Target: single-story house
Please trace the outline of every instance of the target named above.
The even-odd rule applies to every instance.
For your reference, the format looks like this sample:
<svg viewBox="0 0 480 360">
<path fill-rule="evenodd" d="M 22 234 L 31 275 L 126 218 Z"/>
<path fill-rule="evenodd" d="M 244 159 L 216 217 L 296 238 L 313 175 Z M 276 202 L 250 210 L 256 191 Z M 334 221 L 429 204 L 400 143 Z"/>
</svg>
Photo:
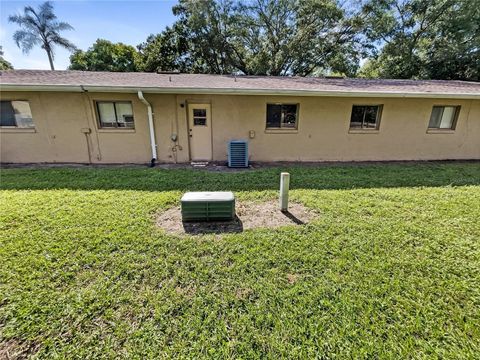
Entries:
<svg viewBox="0 0 480 360">
<path fill-rule="evenodd" d="M 456 81 L 381 80 L 299 77 L 239 76 L 162 73 L 122 73 L 67 71 L 8 70 L 0 72 L 1 106 L 0 125 L 1 163 L 147 163 L 154 159 L 159 162 L 227 161 L 227 143 L 233 139 L 248 139 L 249 155 L 251 161 L 355 161 L 480 159 L 480 83 Z"/>
</svg>

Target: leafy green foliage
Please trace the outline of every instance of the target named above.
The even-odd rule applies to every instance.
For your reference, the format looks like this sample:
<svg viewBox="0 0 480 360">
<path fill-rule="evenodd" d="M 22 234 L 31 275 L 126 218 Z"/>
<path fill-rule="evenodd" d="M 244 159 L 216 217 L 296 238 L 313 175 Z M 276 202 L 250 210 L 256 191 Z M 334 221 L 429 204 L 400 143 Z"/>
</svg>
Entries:
<svg viewBox="0 0 480 360">
<path fill-rule="evenodd" d="M 69 69 L 74 70 L 101 71 L 124 72 L 130 72 L 137 71 L 136 60 L 137 62 L 137 52 L 134 47 L 120 43 L 113 43 L 107 40 L 102 39 L 98 39 L 87 51 L 77 50 L 70 58 L 70 64 Z"/>
<path fill-rule="evenodd" d="M 139 54 L 138 69 L 141 71 L 153 72 L 160 71 L 178 71 L 183 73 L 192 72 L 193 68 L 192 60 L 185 55 L 188 51 L 188 42 L 183 33 L 183 28 L 177 24 L 172 27 L 167 27 L 162 33 L 155 35 L 150 35 L 145 42 L 137 46 Z"/>
<path fill-rule="evenodd" d="M 369 40 L 378 42 L 379 49 L 371 60 L 366 63 L 360 74 L 366 77 L 397 78 L 480 80 L 480 0 L 370 0 L 363 6 L 363 12 L 365 19 L 364 31 Z"/>
<path fill-rule="evenodd" d="M 288 75 L 293 74 L 302 76 L 335 72 L 352 75 L 356 72 L 362 49 L 358 31 L 360 23 L 357 18 L 348 14 L 332 0 L 313 1 L 263 0 L 252 2 L 225 0 L 220 1 L 208 0 L 198 1 L 182 0 L 172 10 L 178 18 L 173 27 L 156 36 L 150 36 L 146 43 L 139 46 L 145 61 L 145 69 L 173 70 L 221 74 L 241 73 L 251 75 Z"/>
<path fill-rule="evenodd" d="M 0 348 L 21 349 L 40 358 L 459 358 L 475 358 L 480 351 L 479 283 L 480 245 L 480 167 L 477 163 L 451 164 L 336 166 L 279 168 L 223 173 L 194 170 L 169 170 L 134 168 L 44 169 L 3 169 L 0 197 Z M 235 189 L 237 198 L 261 201 L 276 197 L 280 170 L 291 171 L 291 198 L 319 211 L 319 219 L 305 226 L 253 230 L 238 234 L 172 237 L 155 228 L 153 214 L 176 204 L 184 189 Z"/>
<path fill-rule="evenodd" d="M 20 29 L 14 33 L 13 38 L 17 45 L 24 53 L 28 54 L 34 46 L 39 46 L 46 51 L 49 61 L 51 69 L 54 70 L 54 46 L 60 46 L 70 51 L 74 51 L 77 47 L 68 40 L 60 35 L 61 32 L 74 29 L 71 25 L 65 22 L 58 21 L 53 9 L 52 2 L 48 1 L 39 5 L 37 10 L 30 6 L 25 6 L 23 15 L 12 15 L 8 17 L 9 21 L 18 24 Z"/>
<path fill-rule="evenodd" d="M 117 71 L 176 71 L 184 73 L 321 76 L 328 75 L 374 78 L 455 79 L 479 81 L 480 74 L 480 0 L 368 0 L 362 4 L 351 1 L 340 3 L 335 0 L 308 0 L 304 1 L 274 0 L 245 1 L 241 0 L 181 0 L 172 8 L 177 21 L 160 33 L 151 35 L 135 49 L 123 44 L 113 44 L 105 40 L 98 40 L 88 51 L 77 51 L 71 58 L 71 69 Z M 366 60 L 359 70 L 360 58 Z"/>
<path fill-rule="evenodd" d="M 3 54 L 2 46 L 0 46 L 0 70 L 4 70 L 13 69 L 13 67 L 8 61 L 3 58 L 4 52 Z"/>
</svg>

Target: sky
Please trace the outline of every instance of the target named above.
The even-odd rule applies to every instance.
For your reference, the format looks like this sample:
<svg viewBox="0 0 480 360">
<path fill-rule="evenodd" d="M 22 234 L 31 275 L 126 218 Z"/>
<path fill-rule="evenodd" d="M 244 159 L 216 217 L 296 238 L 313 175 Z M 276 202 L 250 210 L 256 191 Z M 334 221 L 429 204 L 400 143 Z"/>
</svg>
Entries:
<svg viewBox="0 0 480 360">
<path fill-rule="evenodd" d="M 59 20 L 67 22 L 74 27 L 74 31 L 68 31 L 61 33 L 79 48 L 85 50 L 89 47 L 99 38 L 107 39 L 113 42 L 122 42 L 126 44 L 135 46 L 145 41 L 148 35 L 159 33 L 167 26 L 172 24 L 175 20 L 171 10 L 176 3 L 176 0 L 139 1 L 105 0 L 100 1 L 80 0 L 53 1 L 54 10 Z M 23 13 L 23 8 L 29 5 L 35 8 L 44 1 L 8 1 L 0 0 L 0 44 L 3 48 L 4 58 L 12 64 L 15 69 L 50 69 L 48 59 L 44 50 L 39 47 L 35 48 L 28 54 L 23 54 L 11 37 L 19 26 L 8 22 L 8 17 L 14 14 Z M 55 68 L 59 70 L 66 69 L 69 64 L 69 52 L 57 47 L 55 51 Z"/>
</svg>

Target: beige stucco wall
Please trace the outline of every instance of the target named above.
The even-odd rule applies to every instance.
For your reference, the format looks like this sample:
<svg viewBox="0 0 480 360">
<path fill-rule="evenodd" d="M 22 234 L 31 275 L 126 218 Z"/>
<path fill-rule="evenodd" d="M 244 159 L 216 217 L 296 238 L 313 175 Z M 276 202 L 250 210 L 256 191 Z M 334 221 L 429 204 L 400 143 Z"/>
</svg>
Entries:
<svg viewBox="0 0 480 360">
<path fill-rule="evenodd" d="M 480 100 L 417 99 L 407 98 L 362 98 L 251 96 L 217 95 L 172 95 L 144 94 L 153 107 L 159 162 L 189 162 L 188 130 L 185 103 L 210 103 L 212 111 L 212 135 L 213 161 L 225 161 L 227 156 L 227 141 L 233 138 L 247 138 L 250 130 L 255 131 L 255 137 L 250 140 L 250 158 L 254 161 L 322 161 L 401 160 L 464 159 L 480 159 Z M 1 92 L 1 98 L 7 100 L 29 100 L 35 125 L 35 130 L 0 129 L 0 161 L 10 163 L 52 162 L 99 163 L 148 163 L 151 158 L 146 106 L 133 94 L 105 93 Z M 98 129 L 93 100 L 132 100 L 135 122 L 135 130 Z M 274 133 L 265 130 L 266 103 L 299 103 L 298 131 Z M 352 104 L 383 104 L 383 112 L 379 131 L 356 133 L 348 131 Z M 455 131 L 430 134 L 427 130 L 432 106 L 437 105 L 461 105 L 461 110 Z M 178 137 L 176 142 L 171 141 L 171 133 L 176 133 Z M 92 129 L 87 136 L 81 131 L 86 128 Z"/>
<path fill-rule="evenodd" d="M 1 98 L 8 100 L 29 100 L 36 131 L 21 129 L 0 129 L 0 154 L 1 162 L 16 163 L 45 162 L 102 163 L 148 163 L 152 157 L 150 145 L 146 106 L 138 100 L 137 94 L 97 93 L 2 92 Z M 156 116 L 155 128 L 157 136 L 159 160 L 165 162 L 173 161 L 173 153 L 171 149 L 174 144 L 169 140 L 171 131 L 172 120 L 176 117 L 174 95 L 152 96 L 145 95 L 152 105 Z M 132 102 L 136 129 L 98 129 L 94 100 L 128 100 Z M 81 130 L 87 128 L 91 129 L 91 133 L 86 136 Z"/>
</svg>

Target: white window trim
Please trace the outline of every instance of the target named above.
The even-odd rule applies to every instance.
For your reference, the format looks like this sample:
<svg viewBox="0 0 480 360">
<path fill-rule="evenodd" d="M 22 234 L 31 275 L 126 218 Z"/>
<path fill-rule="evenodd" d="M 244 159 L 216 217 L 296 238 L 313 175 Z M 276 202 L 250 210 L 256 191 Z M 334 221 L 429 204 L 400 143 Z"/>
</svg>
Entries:
<svg viewBox="0 0 480 360">
<path fill-rule="evenodd" d="M 37 132 L 36 128 L 32 127 L 33 128 L 21 128 L 17 127 L 1 126 L 0 129 L 0 133 L 35 133 Z"/>
</svg>

